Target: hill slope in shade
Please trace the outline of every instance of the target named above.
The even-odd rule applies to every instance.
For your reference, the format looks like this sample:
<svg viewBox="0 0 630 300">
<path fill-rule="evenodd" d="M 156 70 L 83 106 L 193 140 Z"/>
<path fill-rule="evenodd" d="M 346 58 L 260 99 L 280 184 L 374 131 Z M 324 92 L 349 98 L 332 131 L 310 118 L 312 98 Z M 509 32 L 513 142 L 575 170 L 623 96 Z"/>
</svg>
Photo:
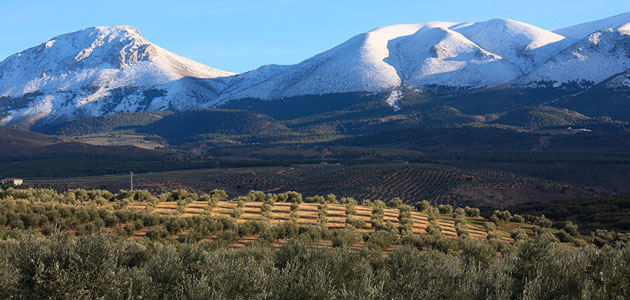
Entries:
<svg viewBox="0 0 630 300">
<path fill-rule="evenodd" d="M 572 125 L 581 122 L 589 120 L 590 118 L 579 113 L 565 109 L 561 109 L 553 107 L 543 106 L 539 107 L 517 109 L 506 114 L 497 119 L 493 123 L 532 128 L 537 127 L 560 126 Z"/>
<path fill-rule="evenodd" d="M 146 125 L 137 129 L 139 133 L 154 134 L 160 136 L 176 144 L 189 141 L 197 136 L 202 135 L 222 134 L 223 135 L 247 135 L 262 136 L 274 134 L 279 135 L 289 132 L 287 126 L 266 115 L 247 111 L 231 110 L 205 109 L 180 112 L 166 116 L 152 123 Z"/>
</svg>

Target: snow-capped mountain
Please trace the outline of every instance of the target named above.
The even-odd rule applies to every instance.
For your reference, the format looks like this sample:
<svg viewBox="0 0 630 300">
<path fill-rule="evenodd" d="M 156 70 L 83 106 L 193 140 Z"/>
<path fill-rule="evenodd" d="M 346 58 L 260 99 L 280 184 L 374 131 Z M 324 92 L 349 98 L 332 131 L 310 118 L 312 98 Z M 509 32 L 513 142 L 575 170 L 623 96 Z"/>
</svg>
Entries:
<svg viewBox="0 0 630 300">
<path fill-rule="evenodd" d="M 504 19 L 497 19 L 484 22 L 463 23 L 437 22 L 384 26 L 356 36 L 336 47 L 293 66 L 268 66 L 236 76 L 230 85 L 221 95 L 220 100 L 249 97 L 269 99 L 309 94 L 319 94 L 360 91 L 382 91 L 404 85 L 441 85 L 471 88 L 495 86 L 516 79 L 568 46 L 573 42 L 555 33 L 520 22 Z"/>
<path fill-rule="evenodd" d="M 610 18 L 551 31 L 513 20 L 497 19 L 481 22 L 431 22 L 385 26 L 355 36 L 340 45 L 294 65 L 268 65 L 238 75 L 214 69 L 179 56 L 150 43 L 134 28 L 128 26 L 94 27 L 56 37 L 40 45 L 11 56 L 0 63 L 0 124 L 41 121 L 45 122 L 121 112 L 173 109 L 180 110 L 216 106 L 234 99 L 255 98 L 266 100 L 305 95 L 353 92 L 392 92 L 385 101 L 395 108 L 403 87 L 435 85 L 453 87 L 463 90 L 491 87 L 507 83 L 533 88 L 542 82 L 546 85 L 551 81 L 557 86 L 573 81 L 597 84 L 615 75 L 630 69 L 630 12 Z"/>
<path fill-rule="evenodd" d="M 573 81 L 580 82 L 584 81 L 594 85 L 601 82 L 614 75 L 624 71 L 630 68 L 630 26 L 626 25 L 615 29 L 605 29 L 591 34 L 556 55 L 519 80 L 522 83 L 542 81 L 551 81 L 557 84 Z"/>
<path fill-rule="evenodd" d="M 4 100 L 5 115 L 0 122 L 5 123 L 26 118 L 72 118 L 82 116 L 91 116 L 117 112 L 174 108 L 182 109 L 195 107 L 217 96 L 224 84 L 221 80 L 207 81 L 203 79 L 231 76 L 231 73 L 213 69 L 172 53 L 152 44 L 142 37 L 138 30 L 129 26 L 94 27 L 56 37 L 42 44 L 11 56 L 0 63 L 0 94 Z"/>
</svg>

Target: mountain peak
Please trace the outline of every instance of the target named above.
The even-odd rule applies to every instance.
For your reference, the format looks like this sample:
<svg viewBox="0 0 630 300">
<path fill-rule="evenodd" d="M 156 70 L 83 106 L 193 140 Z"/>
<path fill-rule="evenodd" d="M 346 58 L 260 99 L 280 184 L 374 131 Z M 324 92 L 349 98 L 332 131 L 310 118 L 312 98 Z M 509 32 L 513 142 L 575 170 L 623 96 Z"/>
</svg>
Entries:
<svg viewBox="0 0 630 300">
<path fill-rule="evenodd" d="M 25 119 L 29 122 L 45 117 L 53 120 L 57 118 L 70 118 L 140 110 L 194 107 L 198 105 L 196 101 L 206 101 L 216 96 L 225 83 L 220 81 L 211 83 L 202 82 L 202 79 L 225 77 L 234 74 L 211 68 L 175 54 L 159 47 L 146 40 L 136 28 L 125 25 L 104 27 L 100 26 L 85 28 L 81 30 L 57 36 L 46 42 L 11 56 L 0 63 L 0 96 L 5 96 L 11 99 L 20 99 L 26 95 L 32 95 L 28 102 L 21 100 L 10 100 L 9 104 L 1 108 L 12 115 L 0 121 L 2 123 L 21 121 Z"/>
<path fill-rule="evenodd" d="M 532 25 L 509 19 L 499 18 L 481 22 L 472 22 L 459 24 L 450 28 L 451 29 L 458 32 L 479 46 L 492 53 L 499 55 L 517 67 L 522 73 L 526 73 L 532 70 L 536 65 L 541 63 L 565 48 L 571 43 L 562 36 Z"/>
</svg>

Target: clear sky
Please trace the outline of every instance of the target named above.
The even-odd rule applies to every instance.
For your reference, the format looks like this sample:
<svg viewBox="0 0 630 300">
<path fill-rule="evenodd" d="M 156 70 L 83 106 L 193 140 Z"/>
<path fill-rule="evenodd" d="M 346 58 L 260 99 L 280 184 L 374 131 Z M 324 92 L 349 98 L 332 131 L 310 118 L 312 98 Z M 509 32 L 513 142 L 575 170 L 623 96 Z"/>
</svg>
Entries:
<svg viewBox="0 0 630 300">
<path fill-rule="evenodd" d="M 45 0 L 36 1 L 24 0 L 0 0 L 0 59 L 48 40 L 57 35 L 91 26 L 128 25 L 136 27 L 150 41 L 168 50 L 218 69 L 235 72 L 247 71 L 265 64 L 293 64 L 337 45 L 355 35 L 379 26 L 435 20 L 459 22 L 464 21 L 481 21 L 499 17 L 517 20 L 547 29 L 554 29 L 603 18 L 630 11 L 630 0 L 574 0 L 568 1 L 545 0 L 442 0 L 436 1 L 414 0 L 407 1 L 383 0 L 359 0 L 355 1 L 333 0 L 244 0 L 168 1 L 158 0 L 146 1 L 124 0 Z"/>
</svg>

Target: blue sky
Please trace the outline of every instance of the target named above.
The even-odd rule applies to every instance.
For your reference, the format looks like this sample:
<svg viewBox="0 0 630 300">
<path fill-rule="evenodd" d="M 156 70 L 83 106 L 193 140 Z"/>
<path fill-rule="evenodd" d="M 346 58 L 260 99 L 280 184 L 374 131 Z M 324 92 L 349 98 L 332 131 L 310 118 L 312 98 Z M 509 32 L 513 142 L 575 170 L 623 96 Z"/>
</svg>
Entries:
<svg viewBox="0 0 630 300">
<path fill-rule="evenodd" d="M 500 17 L 518 20 L 547 29 L 554 29 L 598 19 L 630 11 L 630 0 L 582 1 L 495 0 L 387 1 L 362 0 L 358 1 L 328 0 L 306 1 L 294 0 L 164 1 L 160 0 L 146 1 L 115 0 L 99 1 L 86 0 L 76 1 L 57 0 L 53 1 L 0 0 L 0 59 L 48 40 L 57 35 L 95 25 L 102 26 L 126 24 L 137 27 L 149 41 L 178 54 L 219 69 L 236 72 L 248 71 L 264 64 L 293 64 L 339 44 L 357 34 L 384 25 L 421 22 L 431 20 L 454 21 L 479 21 Z"/>
</svg>

